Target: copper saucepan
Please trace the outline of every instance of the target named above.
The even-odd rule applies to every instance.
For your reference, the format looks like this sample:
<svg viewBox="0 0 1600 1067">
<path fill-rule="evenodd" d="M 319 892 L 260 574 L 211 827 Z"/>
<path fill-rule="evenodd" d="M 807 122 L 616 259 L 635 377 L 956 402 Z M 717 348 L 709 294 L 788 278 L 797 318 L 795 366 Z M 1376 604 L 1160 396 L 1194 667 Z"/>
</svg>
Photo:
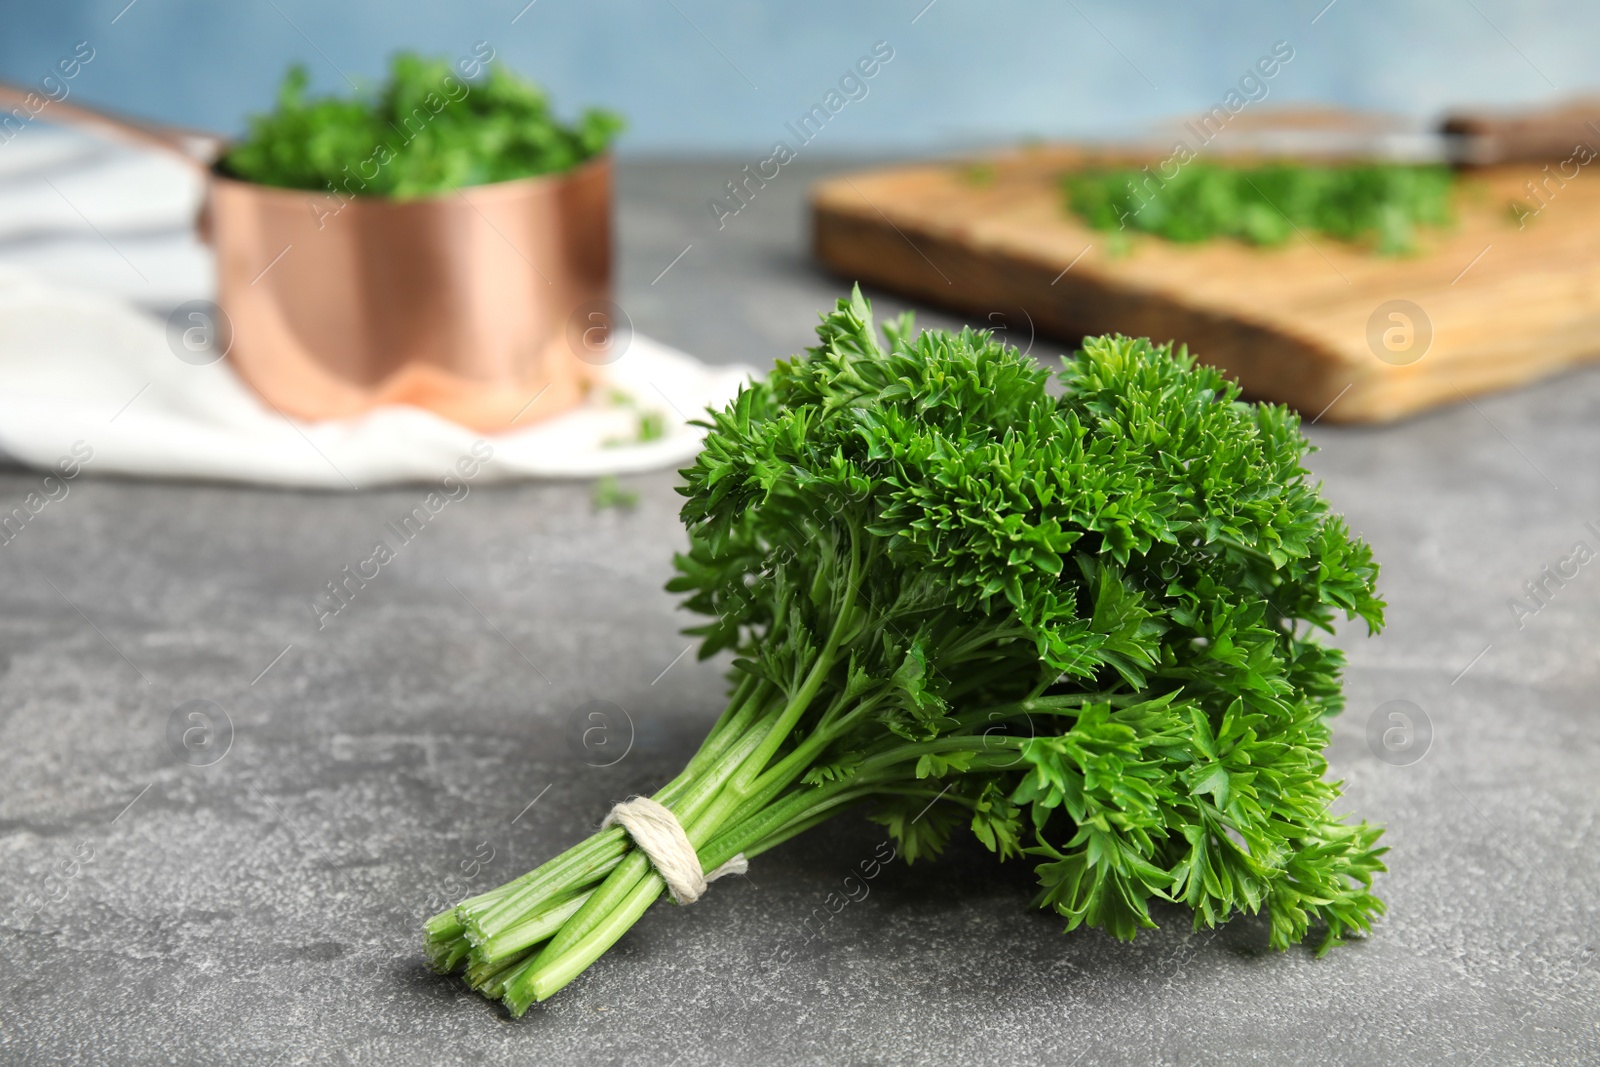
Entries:
<svg viewBox="0 0 1600 1067">
<path fill-rule="evenodd" d="M 611 321 L 610 159 L 602 156 L 566 173 L 467 187 L 439 196 L 403 201 L 265 186 L 228 177 L 216 165 L 227 143 L 218 137 L 52 101 L 41 108 L 38 94 L 0 83 L 0 109 L 24 107 L 46 121 L 57 120 L 176 155 L 206 175 L 206 197 L 197 223 L 201 237 L 215 248 L 218 303 L 230 322 L 232 341 L 226 355 L 242 378 L 282 413 L 308 419 L 348 416 L 385 404 L 410 404 L 484 431 L 500 431 L 557 413 L 581 400 L 594 365 L 610 361 Z"/>
</svg>

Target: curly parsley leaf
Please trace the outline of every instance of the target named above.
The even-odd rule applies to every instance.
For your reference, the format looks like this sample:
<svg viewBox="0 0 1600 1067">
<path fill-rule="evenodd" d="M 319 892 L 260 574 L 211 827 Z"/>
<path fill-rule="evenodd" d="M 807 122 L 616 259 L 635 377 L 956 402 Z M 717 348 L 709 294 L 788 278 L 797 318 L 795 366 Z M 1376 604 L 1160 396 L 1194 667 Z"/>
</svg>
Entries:
<svg viewBox="0 0 1600 1067">
<path fill-rule="evenodd" d="M 453 192 L 457 188 L 570 170 L 606 150 L 623 127 L 622 118 L 608 111 L 590 108 L 569 125 L 556 118 L 543 91 L 501 66 L 490 66 L 476 78 L 460 78 L 446 58 L 427 58 L 404 51 L 392 57 L 388 80 L 376 89 L 353 97 L 307 97 L 309 78 L 304 66 L 291 66 L 282 84 L 274 111 L 251 117 L 247 136 L 226 154 L 221 167 L 233 176 L 266 185 L 330 191 L 339 194 L 409 199 Z"/>
</svg>

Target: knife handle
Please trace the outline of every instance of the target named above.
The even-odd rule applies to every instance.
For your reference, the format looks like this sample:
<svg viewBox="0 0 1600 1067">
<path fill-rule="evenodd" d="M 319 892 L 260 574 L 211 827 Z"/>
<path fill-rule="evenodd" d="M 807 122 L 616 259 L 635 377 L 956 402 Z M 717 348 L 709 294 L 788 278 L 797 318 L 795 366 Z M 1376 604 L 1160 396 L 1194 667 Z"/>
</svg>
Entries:
<svg viewBox="0 0 1600 1067">
<path fill-rule="evenodd" d="M 1456 159 L 1465 166 L 1484 166 L 1504 163 L 1549 161 L 1569 158 L 1582 146 L 1588 146 L 1591 153 L 1600 154 L 1600 100 L 1574 100 L 1554 107 L 1519 111 L 1463 111 L 1447 115 L 1439 131 L 1456 142 Z"/>
</svg>

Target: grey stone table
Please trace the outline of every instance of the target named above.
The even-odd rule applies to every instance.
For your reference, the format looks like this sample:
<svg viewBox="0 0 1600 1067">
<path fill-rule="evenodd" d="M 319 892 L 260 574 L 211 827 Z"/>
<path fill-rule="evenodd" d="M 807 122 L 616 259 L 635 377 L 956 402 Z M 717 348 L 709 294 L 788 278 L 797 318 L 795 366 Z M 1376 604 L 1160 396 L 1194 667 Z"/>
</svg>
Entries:
<svg viewBox="0 0 1600 1067">
<path fill-rule="evenodd" d="M 657 908 L 585 977 L 520 1021 L 422 966 L 417 929 L 431 901 L 518 874 L 591 829 L 612 801 L 665 780 L 688 756 L 720 706 L 719 664 L 696 664 L 663 581 L 682 538 L 670 471 L 624 480 L 641 498 L 633 511 L 595 510 L 586 484 L 479 487 L 446 510 L 320 632 L 309 606 L 316 593 L 422 497 L 423 487 L 341 495 L 83 478 L 0 551 L 0 1058 L 7 1062 L 228 1063 L 970 1063 L 1547 1064 L 1600 1060 L 1596 885 L 1600 879 L 1599 562 L 1584 565 L 1531 616 L 1508 603 L 1600 526 L 1600 373 L 1590 371 L 1381 429 L 1312 429 L 1328 497 L 1376 547 L 1392 625 L 1376 640 L 1348 633 L 1350 710 L 1337 726 L 1330 758 L 1354 810 L 1389 827 L 1388 915 L 1371 939 L 1316 960 L 1309 951 L 1271 952 L 1256 921 L 1197 935 L 1170 909 L 1160 929 L 1124 946 L 1030 908 L 1029 871 L 962 846 L 937 865 L 893 866 L 806 942 L 800 925 L 882 837 L 854 815 L 768 854 L 691 909 Z M 621 300 L 639 329 L 711 359 L 767 363 L 806 344 L 817 311 L 842 290 L 805 257 L 802 191 L 821 170 L 797 162 L 718 232 L 706 204 L 738 165 L 636 164 L 621 173 Z M 175 708 L 200 699 L 225 710 L 232 747 L 207 767 L 180 763 L 167 739 Z M 1379 759 L 1368 723 L 1389 700 L 1411 701 L 1432 726 L 1427 753 L 1410 763 Z M 611 766 L 581 744 L 588 701 L 619 704 Z M 7 509 L 38 483 L 31 472 L 0 473 L 0 501 Z M 787 944 L 797 958 L 780 971 L 766 963 Z"/>
</svg>

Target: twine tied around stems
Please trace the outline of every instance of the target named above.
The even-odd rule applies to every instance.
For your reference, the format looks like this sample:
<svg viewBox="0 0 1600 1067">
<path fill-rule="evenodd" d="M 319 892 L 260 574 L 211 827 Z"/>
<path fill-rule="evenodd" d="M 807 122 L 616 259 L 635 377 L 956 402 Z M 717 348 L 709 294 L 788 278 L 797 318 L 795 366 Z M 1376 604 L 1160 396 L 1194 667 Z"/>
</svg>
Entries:
<svg viewBox="0 0 1600 1067">
<path fill-rule="evenodd" d="M 681 905 L 692 904 L 706 891 L 708 883 L 730 874 L 744 874 L 748 869 L 748 861 L 742 852 L 708 873 L 703 870 L 696 852 L 677 817 L 665 806 L 647 797 L 635 796 L 614 806 L 602 824 L 602 829 L 614 824 L 621 825 L 645 854 L 667 885 L 675 901 Z"/>
</svg>

